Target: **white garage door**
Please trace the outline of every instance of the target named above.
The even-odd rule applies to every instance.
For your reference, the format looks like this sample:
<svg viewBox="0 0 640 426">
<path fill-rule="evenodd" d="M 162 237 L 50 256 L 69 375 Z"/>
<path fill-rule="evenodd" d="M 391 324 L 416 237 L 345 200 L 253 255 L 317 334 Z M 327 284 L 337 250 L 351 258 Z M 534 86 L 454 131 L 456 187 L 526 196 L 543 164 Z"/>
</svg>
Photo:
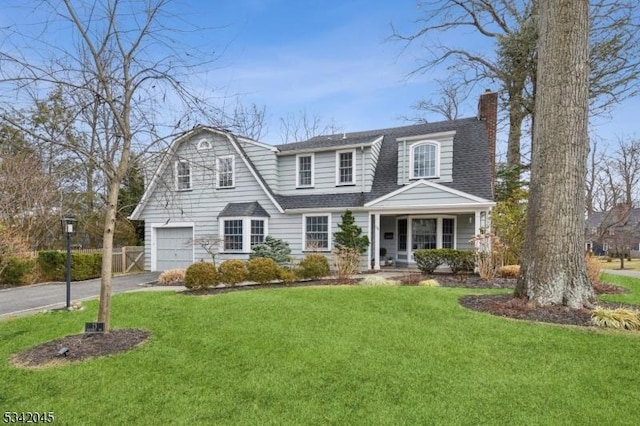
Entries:
<svg viewBox="0 0 640 426">
<path fill-rule="evenodd" d="M 176 268 L 187 268 L 193 261 L 193 245 L 192 241 L 193 235 L 193 228 L 189 227 L 177 227 L 175 228 L 160 228 L 156 229 L 156 270 L 161 271 Z"/>
</svg>

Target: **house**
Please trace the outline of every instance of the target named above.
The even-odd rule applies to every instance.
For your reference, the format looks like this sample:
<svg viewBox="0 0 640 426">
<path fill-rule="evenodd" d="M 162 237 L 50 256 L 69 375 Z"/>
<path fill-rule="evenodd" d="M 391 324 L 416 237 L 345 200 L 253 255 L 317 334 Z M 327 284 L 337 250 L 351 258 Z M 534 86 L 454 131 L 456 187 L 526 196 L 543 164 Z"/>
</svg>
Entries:
<svg viewBox="0 0 640 426">
<path fill-rule="evenodd" d="M 618 204 L 609 211 L 601 212 L 595 212 L 588 217 L 586 221 L 586 250 L 597 255 L 604 255 L 617 256 L 621 253 L 638 257 L 640 249 L 640 208 L 634 208 L 627 204 Z"/>
<path fill-rule="evenodd" d="M 494 205 L 492 183 L 494 172 L 497 94 L 488 92 L 480 97 L 477 117 L 393 128 L 315 137 L 306 141 L 272 146 L 213 127 L 198 126 L 174 140 L 152 174 L 140 203 L 130 218 L 145 221 L 146 268 L 153 271 L 185 266 L 210 256 L 197 242 L 204 240 L 220 249 L 217 259 L 248 258 L 252 246 L 263 241 L 266 234 L 287 241 L 298 260 L 308 253 L 319 252 L 329 256 L 333 248 L 332 237 L 345 210 L 352 210 L 356 223 L 371 240 L 367 258 L 363 257 L 362 268 L 379 269 L 386 259 L 380 259 L 380 247 L 399 266 L 413 266 L 412 250 L 424 248 L 471 249 L 469 239 L 489 225 L 489 213 Z"/>
</svg>

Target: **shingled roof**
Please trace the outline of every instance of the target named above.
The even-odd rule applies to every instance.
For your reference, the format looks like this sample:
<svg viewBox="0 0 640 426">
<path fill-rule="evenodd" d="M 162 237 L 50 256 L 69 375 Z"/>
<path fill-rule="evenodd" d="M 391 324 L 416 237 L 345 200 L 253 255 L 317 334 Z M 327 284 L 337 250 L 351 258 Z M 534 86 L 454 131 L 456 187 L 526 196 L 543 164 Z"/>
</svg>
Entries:
<svg viewBox="0 0 640 426">
<path fill-rule="evenodd" d="M 453 142 L 454 149 L 452 182 L 439 184 L 488 200 L 493 199 L 490 175 L 491 161 L 485 122 L 474 117 L 456 120 L 358 132 L 314 137 L 306 141 L 275 146 L 282 153 L 304 150 L 310 150 L 372 143 L 382 137 L 382 144 L 371 191 L 366 193 L 301 195 L 287 196 L 279 195 L 275 196 L 284 209 L 303 208 L 338 207 L 342 208 L 363 206 L 367 202 L 379 198 L 402 187 L 397 184 L 398 168 L 398 156 L 397 141 L 407 137 L 451 131 L 456 132 Z"/>
</svg>

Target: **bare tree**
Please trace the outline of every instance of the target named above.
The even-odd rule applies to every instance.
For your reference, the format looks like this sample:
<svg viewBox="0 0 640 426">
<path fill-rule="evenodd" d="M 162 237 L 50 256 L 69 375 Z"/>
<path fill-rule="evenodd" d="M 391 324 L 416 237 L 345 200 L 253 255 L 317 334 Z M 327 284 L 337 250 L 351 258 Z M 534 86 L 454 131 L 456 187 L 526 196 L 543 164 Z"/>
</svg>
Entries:
<svg viewBox="0 0 640 426">
<path fill-rule="evenodd" d="M 53 209 L 59 202 L 60 194 L 59 189 L 51 175 L 44 170 L 40 159 L 37 153 L 31 150 L 23 150 L 14 154 L 2 155 L 0 163 L 0 222 L 4 225 L 6 234 L 11 236 L 11 241 L 21 240 L 21 246 L 33 250 L 50 247 L 58 235 L 59 223 L 58 213 Z"/>
<path fill-rule="evenodd" d="M 450 70 L 449 75 L 463 85 L 499 83 L 501 96 L 509 121 L 509 131 L 507 145 L 507 161 L 510 166 L 522 166 L 521 149 L 522 128 L 528 117 L 532 118 L 538 76 L 537 63 L 538 54 L 537 43 L 539 33 L 538 16 L 538 0 L 422 0 L 417 3 L 422 15 L 416 22 L 418 29 L 409 35 L 393 31 L 394 38 L 409 43 L 423 42 L 426 53 L 424 60 L 413 73 L 430 71 L 444 64 Z M 590 96 L 592 114 L 602 111 L 628 97 L 636 95 L 639 91 L 638 79 L 640 75 L 640 39 L 636 36 L 640 25 L 640 4 L 634 0 L 596 0 L 591 3 Z M 467 45 L 463 42 L 452 44 L 450 34 L 460 29 L 472 29 L 475 33 L 494 45 L 493 52 L 487 51 L 485 46 L 474 39 L 474 43 Z M 447 41 L 441 44 L 440 39 Z"/>
<path fill-rule="evenodd" d="M 521 274 L 518 279 L 515 295 L 537 305 L 557 304 L 577 308 L 591 305 L 595 295 L 586 270 L 584 251 L 584 220 L 586 162 L 589 146 L 588 134 L 589 56 L 589 0 L 539 0 L 538 86 L 536 100 L 536 112 L 526 235 Z"/>
<path fill-rule="evenodd" d="M 323 118 L 317 114 L 311 115 L 305 110 L 302 110 L 297 113 L 292 113 L 280 118 L 281 128 L 281 139 L 283 143 L 308 140 L 313 137 L 321 135 L 338 133 L 340 129 L 336 124 L 333 119 L 326 123 Z"/>
<path fill-rule="evenodd" d="M 437 101 L 429 100 L 421 100 L 411 107 L 419 114 L 414 118 L 406 117 L 402 117 L 403 119 L 417 123 L 427 123 L 428 121 L 425 114 L 435 114 L 441 117 L 445 120 L 454 120 L 459 117 L 460 107 L 468 97 L 469 93 L 458 83 L 448 80 L 436 80 L 439 88 L 437 92 Z"/>
<path fill-rule="evenodd" d="M 134 145 L 143 150 L 174 137 L 177 130 L 215 112 L 204 97 L 198 96 L 188 89 L 186 81 L 194 75 L 194 68 L 212 60 L 211 55 L 201 52 L 192 52 L 179 43 L 181 34 L 193 28 L 171 29 L 166 26 L 169 0 L 150 0 L 146 2 L 98 0 L 90 2 L 63 1 L 40 1 L 39 9 L 48 8 L 54 21 L 42 23 L 37 37 L 13 27 L 2 29 L 5 37 L 4 51 L 0 53 L 0 83 L 10 95 L 23 100 L 27 95 L 37 100 L 42 90 L 57 85 L 76 102 L 74 119 L 81 131 L 91 135 L 95 152 L 87 146 L 59 140 L 50 140 L 44 135 L 32 134 L 44 142 L 57 145 L 76 152 L 102 172 L 105 183 L 103 238 L 104 249 L 98 321 L 104 322 L 106 331 L 110 328 L 112 250 L 120 187 L 129 167 Z M 69 49 L 49 37 L 57 37 L 59 27 L 64 27 L 73 42 Z M 2 111 L 3 118 L 10 119 L 11 115 Z M 39 62 L 33 58 L 49 58 Z M 199 63 L 193 63 L 193 58 L 198 58 Z M 181 110 L 174 112 L 172 105 Z"/>
</svg>

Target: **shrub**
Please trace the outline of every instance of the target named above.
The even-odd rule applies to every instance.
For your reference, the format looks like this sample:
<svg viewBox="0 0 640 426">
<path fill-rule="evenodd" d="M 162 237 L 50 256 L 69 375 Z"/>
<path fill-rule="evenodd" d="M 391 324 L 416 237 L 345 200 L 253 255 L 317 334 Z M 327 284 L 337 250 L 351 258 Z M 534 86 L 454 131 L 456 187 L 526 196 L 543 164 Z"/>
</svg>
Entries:
<svg viewBox="0 0 640 426">
<path fill-rule="evenodd" d="M 101 277 L 102 261 L 102 254 L 98 253 L 89 254 L 77 253 L 72 253 L 71 279 L 75 281 Z"/>
<path fill-rule="evenodd" d="M 37 264 L 41 277 L 46 281 L 61 281 L 65 280 L 65 263 L 66 259 L 64 253 L 54 250 L 38 251 Z"/>
<path fill-rule="evenodd" d="M 299 267 L 300 267 L 299 271 L 301 278 L 312 279 L 316 279 L 324 277 L 328 275 L 330 271 L 329 266 L 328 260 L 324 255 L 315 253 L 305 256 L 300 262 Z"/>
<path fill-rule="evenodd" d="M 248 273 L 248 280 L 261 284 L 265 284 L 276 279 L 278 276 L 278 265 L 274 259 L 262 257 L 259 257 L 250 259 L 247 265 Z"/>
<path fill-rule="evenodd" d="M 159 284 L 166 285 L 171 285 L 180 283 L 184 283 L 186 269 L 176 268 L 174 269 L 170 269 L 165 271 L 161 273 L 158 280 Z"/>
<path fill-rule="evenodd" d="M 472 271 L 474 268 L 474 263 L 475 259 L 473 251 L 467 250 L 439 249 L 440 255 L 444 263 L 448 265 L 452 272 L 452 273 L 457 274 L 463 271 Z"/>
<path fill-rule="evenodd" d="M 420 249 L 414 251 L 414 258 L 416 261 L 418 267 L 423 274 L 430 274 L 434 272 L 436 268 L 442 264 L 443 260 L 440 251 L 436 249 Z"/>
<path fill-rule="evenodd" d="M 585 260 L 586 264 L 587 270 L 588 275 L 592 284 L 596 284 L 599 283 L 601 270 L 600 262 L 596 257 L 591 255 L 587 255 Z"/>
<path fill-rule="evenodd" d="M 359 272 L 359 266 L 361 254 L 358 249 L 343 246 L 333 251 L 333 262 L 337 272 L 337 279 L 342 283 L 349 281 L 353 276 Z"/>
<path fill-rule="evenodd" d="M 18 257 L 9 257 L 5 263 L 5 267 L 0 274 L 0 283 L 14 285 L 29 284 L 31 276 L 34 272 L 36 264 L 35 259 L 31 259 Z"/>
<path fill-rule="evenodd" d="M 600 307 L 596 307 L 592 312 L 591 321 L 596 325 L 602 327 L 621 329 L 636 330 L 640 330 L 640 321 L 639 312 L 631 309 L 620 308 L 614 309 L 608 309 Z"/>
<path fill-rule="evenodd" d="M 192 264 L 185 270 L 184 283 L 185 287 L 192 289 L 206 289 L 213 285 L 217 284 L 217 275 L 215 267 L 212 263 L 204 262 L 200 261 Z"/>
<path fill-rule="evenodd" d="M 290 284 L 298 280 L 299 277 L 295 271 L 288 267 L 285 267 L 281 266 L 278 268 L 277 275 L 278 279 L 282 281 L 285 284 Z"/>
<path fill-rule="evenodd" d="M 334 240 L 335 244 L 338 249 L 347 248 L 355 249 L 361 254 L 365 253 L 369 245 L 369 241 L 368 236 L 362 234 L 362 229 L 355 224 L 355 218 L 350 210 L 346 210 L 341 217 L 341 221 L 338 225 L 339 231 L 334 233 Z"/>
<path fill-rule="evenodd" d="M 218 272 L 220 282 L 234 286 L 239 283 L 245 281 L 247 278 L 248 270 L 247 272 L 246 262 L 238 259 L 231 259 L 221 262 Z"/>
<path fill-rule="evenodd" d="M 250 259 L 257 258 L 269 258 L 280 264 L 288 262 L 290 258 L 291 250 L 288 243 L 282 240 L 270 236 L 266 236 L 263 243 L 253 247 L 253 251 L 250 255 Z"/>
<path fill-rule="evenodd" d="M 394 280 L 390 280 L 378 275 L 370 275 L 366 277 L 361 281 L 360 280 L 360 285 L 367 286 L 390 286 L 399 285 L 399 282 Z"/>
<path fill-rule="evenodd" d="M 45 280 L 60 281 L 66 281 L 66 253 L 55 251 L 41 251 L 38 253 L 37 264 L 41 277 Z M 75 281 L 101 277 L 102 258 L 102 254 L 98 253 L 91 254 L 77 253 L 72 253 L 71 279 Z"/>
<path fill-rule="evenodd" d="M 611 263 L 612 262 L 612 258 L 610 256 L 606 256 L 605 259 L 605 260 L 607 263 Z"/>
<path fill-rule="evenodd" d="M 440 285 L 438 281 L 434 279 L 429 279 L 427 280 L 423 280 L 418 283 L 419 286 L 430 287 L 439 287 Z"/>
<path fill-rule="evenodd" d="M 516 278 L 519 276 L 520 272 L 520 265 L 504 265 L 506 266 L 502 266 L 499 270 L 499 276 L 500 276 L 504 278 Z"/>
<path fill-rule="evenodd" d="M 469 241 L 474 245 L 474 251 L 477 268 L 481 279 L 487 281 L 493 279 L 497 274 L 499 270 L 503 265 L 503 255 L 504 247 L 500 240 L 500 238 L 493 234 L 489 233 L 477 235 Z"/>
</svg>

